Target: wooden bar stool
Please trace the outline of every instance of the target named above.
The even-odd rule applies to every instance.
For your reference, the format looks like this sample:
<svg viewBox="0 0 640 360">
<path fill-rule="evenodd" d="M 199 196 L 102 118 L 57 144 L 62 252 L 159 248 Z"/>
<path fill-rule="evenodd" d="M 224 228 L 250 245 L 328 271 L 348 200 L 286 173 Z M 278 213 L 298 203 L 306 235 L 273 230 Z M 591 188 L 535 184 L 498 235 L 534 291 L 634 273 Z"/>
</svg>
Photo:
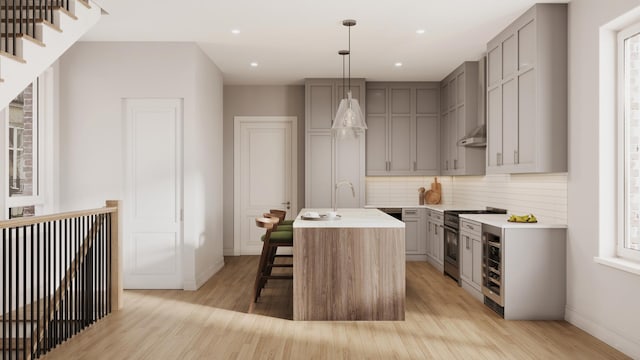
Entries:
<svg viewBox="0 0 640 360">
<path fill-rule="evenodd" d="M 270 213 L 277 215 L 280 219 L 280 224 L 283 225 L 292 225 L 294 221 L 295 220 L 285 220 L 286 215 L 286 211 L 277 209 L 269 209 Z"/>
<path fill-rule="evenodd" d="M 273 232 L 274 231 L 293 231 L 293 227 L 292 223 L 290 224 L 284 224 L 283 220 L 280 216 L 279 214 L 271 213 L 265 213 L 264 212 L 263 217 L 277 220 L 277 222 L 274 226 Z"/>
<path fill-rule="evenodd" d="M 264 217 L 255 219 L 257 227 L 266 229 L 265 233 L 261 238 L 263 245 L 254 287 L 254 295 L 253 302 L 256 303 L 265 284 L 267 279 L 293 279 L 293 274 L 279 275 L 272 275 L 271 270 L 275 267 L 292 267 L 292 264 L 274 264 L 278 247 L 293 247 L 293 233 L 289 231 L 274 231 L 280 219 L 274 218 L 268 218 Z"/>
</svg>

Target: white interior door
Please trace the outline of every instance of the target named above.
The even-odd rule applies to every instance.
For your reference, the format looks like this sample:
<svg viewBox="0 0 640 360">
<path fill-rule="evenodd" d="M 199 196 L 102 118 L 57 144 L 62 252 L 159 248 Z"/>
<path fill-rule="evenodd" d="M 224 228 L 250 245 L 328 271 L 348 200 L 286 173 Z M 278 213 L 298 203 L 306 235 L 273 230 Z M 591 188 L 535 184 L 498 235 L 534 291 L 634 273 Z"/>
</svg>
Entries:
<svg viewBox="0 0 640 360">
<path fill-rule="evenodd" d="M 126 139 L 126 196 L 125 211 L 126 223 L 124 245 L 124 287 L 130 289 L 182 289 L 181 257 L 182 253 L 182 183 L 182 99 L 126 99 L 125 103 Z"/>
<path fill-rule="evenodd" d="M 297 170 L 296 117 L 235 117 L 234 134 L 234 251 L 235 255 L 253 255 L 260 254 L 262 247 L 260 237 L 265 231 L 255 226 L 255 218 L 272 209 L 282 209 L 287 211 L 287 219 L 297 215 Z"/>
</svg>

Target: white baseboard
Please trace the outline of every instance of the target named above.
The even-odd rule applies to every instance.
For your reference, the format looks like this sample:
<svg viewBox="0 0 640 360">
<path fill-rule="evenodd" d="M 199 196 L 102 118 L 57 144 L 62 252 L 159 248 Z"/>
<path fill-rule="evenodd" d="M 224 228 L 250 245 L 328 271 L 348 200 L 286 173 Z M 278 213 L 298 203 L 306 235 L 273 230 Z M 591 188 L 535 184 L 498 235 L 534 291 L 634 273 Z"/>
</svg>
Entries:
<svg viewBox="0 0 640 360">
<path fill-rule="evenodd" d="M 635 359 L 640 359 L 640 344 L 637 340 L 631 339 L 598 324 L 589 318 L 577 312 L 567 305 L 565 308 L 565 320 L 590 334 L 618 350 Z"/>
<path fill-rule="evenodd" d="M 484 303 L 484 296 L 481 291 L 477 289 L 472 285 L 468 283 L 464 280 L 461 280 L 461 287 L 465 290 L 477 300 L 482 303 Z"/>
<path fill-rule="evenodd" d="M 427 260 L 427 256 L 426 254 L 422 255 L 411 254 L 407 254 L 406 256 L 405 254 L 405 260 L 408 262 L 426 262 Z"/>
<path fill-rule="evenodd" d="M 217 262 L 213 264 L 208 267 L 203 271 L 196 275 L 196 278 L 194 282 L 189 281 L 184 284 L 184 290 L 189 291 L 195 291 L 199 289 L 207 281 L 221 269 L 224 267 L 224 259 L 220 258 Z"/>
</svg>

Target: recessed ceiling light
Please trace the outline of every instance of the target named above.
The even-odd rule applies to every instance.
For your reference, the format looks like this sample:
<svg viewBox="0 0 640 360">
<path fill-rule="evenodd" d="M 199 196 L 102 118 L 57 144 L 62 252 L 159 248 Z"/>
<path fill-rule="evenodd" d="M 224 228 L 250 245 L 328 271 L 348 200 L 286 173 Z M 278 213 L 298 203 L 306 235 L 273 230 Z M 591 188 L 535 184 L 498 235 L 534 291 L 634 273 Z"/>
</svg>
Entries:
<svg viewBox="0 0 640 360">
<path fill-rule="evenodd" d="M 416 30 L 416 33 L 419 34 L 424 34 L 425 32 L 425 30 L 423 29 L 420 29 Z"/>
<path fill-rule="evenodd" d="M 236 35 L 240 34 L 240 30 L 238 29 L 232 29 L 231 32 L 232 34 Z"/>
<path fill-rule="evenodd" d="M 250 65 L 252 67 L 258 67 L 259 64 L 256 62 L 251 62 Z"/>
<path fill-rule="evenodd" d="M 401 62 L 397 62 L 393 65 L 396 67 L 402 67 L 403 65 L 403 63 Z"/>
</svg>

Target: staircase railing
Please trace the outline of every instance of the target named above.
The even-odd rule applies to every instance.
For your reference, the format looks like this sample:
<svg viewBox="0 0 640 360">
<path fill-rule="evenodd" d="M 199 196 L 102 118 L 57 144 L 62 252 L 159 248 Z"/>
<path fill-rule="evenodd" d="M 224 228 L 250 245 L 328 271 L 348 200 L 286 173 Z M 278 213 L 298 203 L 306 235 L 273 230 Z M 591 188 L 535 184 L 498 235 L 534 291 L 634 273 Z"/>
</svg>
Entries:
<svg viewBox="0 0 640 360">
<path fill-rule="evenodd" d="M 2 342 L 2 359 L 33 359 L 41 356 L 113 311 L 122 308 L 122 290 L 120 256 L 119 201 L 107 201 L 105 208 L 51 215 L 0 221 L 0 228 L 2 232 Z"/>
<path fill-rule="evenodd" d="M 0 0 L 0 49 L 12 55 L 16 56 L 16 43 L 18 38 L 25 35 L 36 38 L 36 24 L 45 21 L 57 26 L 55 22 L 54 10 L 59 9 L 70 10 L 70 0 Z"/>
</svg>

